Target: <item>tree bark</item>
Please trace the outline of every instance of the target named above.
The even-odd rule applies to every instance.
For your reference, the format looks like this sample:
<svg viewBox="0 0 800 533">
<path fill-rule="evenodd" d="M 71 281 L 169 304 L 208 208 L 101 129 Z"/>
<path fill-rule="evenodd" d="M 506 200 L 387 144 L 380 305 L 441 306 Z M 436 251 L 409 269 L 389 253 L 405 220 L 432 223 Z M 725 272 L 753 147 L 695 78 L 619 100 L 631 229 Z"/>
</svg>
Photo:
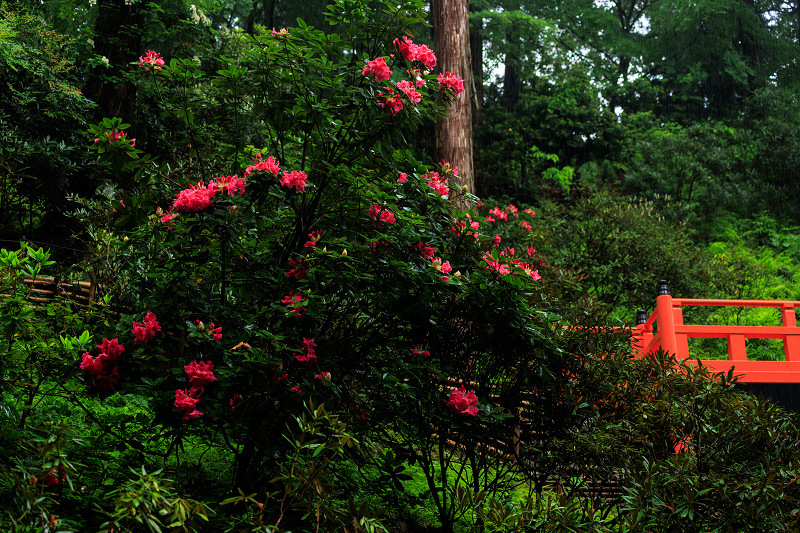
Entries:
<svg viewBox="0 0 800 533">
<path fill-rule="evenodd" d="M 130 63 L 137 60 L 141 42 L 141 17 L 135 5 L 127 5 L 124 0 L 98 0 L 98 13 L 95 29 L 95 52 L 108 59 L 110 68 L 95 67 L 90 75 L 84 93 L 98 104 L 99 118 L 108 117 L 119 117 L 128 122 L 133 122 L 135 105 L 136 85 L 123 78 L 123 73 L 130 69 Z M 120 80 L 112 83 L 113 79 Z"/>
<path fill-rule="evenodd" d="M 472 145 L 472 83 L 468 9 L 468 0 L 433 0 L 434 47 L 437 55 L 437 72 L 454 72 L 464 79 L 464 92 L 456 97 L 448 106 L 448 118 L 436 122 L 436 153 L 437 159 L 446 161 L 458 167 L 460 182 L 471 193 L 475 191 L 474 180 Z"/>
</svg>

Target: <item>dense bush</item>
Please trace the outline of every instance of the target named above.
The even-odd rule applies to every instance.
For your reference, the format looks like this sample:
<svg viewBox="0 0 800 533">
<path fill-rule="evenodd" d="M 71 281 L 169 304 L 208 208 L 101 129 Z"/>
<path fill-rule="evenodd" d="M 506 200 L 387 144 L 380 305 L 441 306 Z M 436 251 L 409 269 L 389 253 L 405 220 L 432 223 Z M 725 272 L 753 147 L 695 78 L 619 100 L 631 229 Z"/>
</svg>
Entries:
<svg viewBox="0 0 800 533">
<path fill-rule="evenodd" d="M 92 245 L 84 268 L 97 282 L 88 310 L 62 296 L 40 302 L 32 282 L 54 267 L 45 251 L 28 247 L 0 254 L 3 385 L 1 426 L 3 525 L 22 531 L 284 531 L 422 529 L 487 531 L 561 529 L 622 531 L 645 524 L 678 527 L 650 504 L 663 492 L 684 507 L 669 480 L 648 466 L 670 464 L 678 442 L 702 459 L 708 434 L 741 435 L 746 428 L 721 402 L 738 403 L 750 428 L 781 421 L 778 451 L 762 450 L 763 438 L 740 441 L 740 456 L 784 458 L 796 425 L 784 412 L 734 395 L 729 377 L 713 379 L 662 355 L 633 360 L 625 331 L 598 327 L 597 305 L 568 305 L 580 285 L 566 282 L 586 245 L 604 255 L 579 272 L 599 295 L 625 267 L 641 237 L 618 228 L 627 217 L 642 215 L 649 226 L 673 228 L 640 205 L 598 195 L 579 204 L 589 218 L 541 223 L 529 206 L 480 201 L 460 190 L 456 167 L 417 161 L 402 138 L 424 121 L 441 115 L 460 88 L 457 76 L 431 74 L 434 52 L 401 37 L 406 26 L 425 20 L 421 5 L 367 4 L 340 0 L 329 6 L 330 34 L 306 26 L 231 36 L 235 57 L 220 59 L 224 66 L 209 74 L 195 61 L 144 53 L 134 73 L 154 130 L 147 147 L 135 142 L 129 125 L 110 117 L 90 126 L 90 146 L 108 183 L 76 212 Z M 692 266 L 681 233 L 658 248 L 675 271 Z M 622 291 L 631 301 L 662 274 L 655 262 L 645 262 L 640 277 Z M 542 237 L 568 240 L 572 256 L 534 250 Z M 591 487 L 619 477 L 628 491 L 605 498 Z M 794 503 L 786 474 L 769 488 Z"/>
</svg>

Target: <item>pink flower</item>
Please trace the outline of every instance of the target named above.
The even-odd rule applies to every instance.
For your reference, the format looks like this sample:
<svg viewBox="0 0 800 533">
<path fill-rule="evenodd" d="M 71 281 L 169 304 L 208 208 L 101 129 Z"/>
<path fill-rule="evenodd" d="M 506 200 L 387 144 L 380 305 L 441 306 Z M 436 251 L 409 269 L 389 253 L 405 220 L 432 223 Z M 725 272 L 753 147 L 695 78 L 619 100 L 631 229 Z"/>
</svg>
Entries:
<svg viewBox="0 0 800 533">
<path fill-rule="evenodd" d="M 421 94 L 416 91 L 416 88 L 413 83 L 407 80 L 398 81 L 397 86 L 413 104 L 418 104 L 422 98 Z"/>
<path fill-rule="evenodd" d="M 492 241 L 495 246 L 499 245 L 501 241 L 501 237 L 496 233 Z"/>
<path fill-rule="evenodd" d="M 392 72 L 387 65 L 385 57 L 380 57 L 367 62 L 362 72 L 362 76 L 374 76 L 375 81 L 378 82 L 389 79 L 392 74 Z"/>
<path fill-rule="evenodd" d="M 410 351 L 413 354 L 417 355 L 421 355 L 424 357 L 430 357 L 430 352 L 426 350 L 424 350 L 423 345 L 418 345 L 417 348 L 411 348 Z"/>
<path fill-rule="evenodd" d="M 132 332 L 134 336 L 134 341 L 145 345 L 154 338 L 156 333 L 161 331 L 161 328 L 158 323 L 156 317 L 153 313 L 148 311 L 143 318 L 143 323 L 133 321 Z"/>
<path fill-rule="evenodd" d="M 408 75 L 415 81 L 416 88 L 420 88 L 426 84 L 426 81 L 421 72 L 420 69 L 412 69 L 407 71 Z"/>
<path fill-rule="evenodd" d="M 526 221 L 522 221 L 520 225 L 523 230 L 526 231 L 531 231 L 532 229 L 531 225 Z"/>
<path fill-rule="evenodd" d="M 195 360 L 183 367 L 189 379 L 193 389 L 202 392 L 205 386 L 217 380 L 213 373 L 214 366 L 211 361 L 203 361 L 199 362 Z"/>
<path fill-rule="evenodd" d="M 508 211 L 512 213 L 514 217 L 518 217 L 518 208 L 516 208 L 513 204 L 509 204 L 506 208 Z"/>
<path fill-rule="evenodd" d="M 404 36 L 402 41 L 398 38 L 395 39 L 393 43 L 395 47 L 403 56 L 408 62 L 412 62 L 416 59 L 416 55 L 417 45 L 414 45 L 412 40 L 405 36 Z"/>
<path fill-rule="evenodd" d="M 531 215 L 535 215 L 535 213 L 532 209 L 528 208 L 527 208 L 523 210 L 525 213 Z"/>
<path fill-rule="evenodd" d="M 308 248 L 312 248 L 316 246 L 316 244 L 320 239 L 323 233 L 323 230 L 316 230 L 307 235 L 310 240 L 305 243 L 304 247 Z"/>
<path fill-rule="evenodd" d="M 189 391 L 178 389 L 175 393 L 175 399 L 174 404 L 182 418 L 187 421 L 198 418 L 198 417 L 204 415 L 196 409 L 196 404 L 200 401 L 199 397 L 194 397 L 197 393 L 194 388 Z"/>
<path fill-rule="evenodd" d="M 501 263 L 499 260 L 495 260 L 489 252 L 485 253 L 483 258 L 486 264 L 488 269 L 496 272 L 501 275 L 506 275 L 513 273 L 508 263 Z"/>
<path fill-rule="evenodd" d="M 532 257 L 536 252 L 536 250 L 532 247 L 534 246 L 530 246 L 530 247 L 526 249 L 526 254 L 530 257 Z"/>
<path fill-rule="evenodd" d="M 435 253 L 435 248 L 424 245 L 421 240 L 415 245 L 411 245 L 410 248 L 418 250 L 421 255 L 422 255 L 424 259 L 428 260 L 432 260 Z"/>
<path fill-rule="evenodd" d="M 140 56 L 139 59 L 140 61 L 138 65 L 140 68 L 144 66 L 146 71 L 150 71 L 150 66 L 152 66 L 156 69 L 162 69 L 161 65 L 164 65 L 164 60 L 160 57 L 160 53 L 158 53 L 152 50 L 148 50 L 148 52 L 144 56 Z"/>
<path fill-rule="evenodd" d="M 284 177 L 280 181 L 281 185 L 288 188 L 295 187 L 297 192 L 303 192 L 307 184 L 306 182 L 307 176 L 305 172 L 301 171 L 292 171 L 291 173 L 284 171 Z"/>
<path fill-rule="evenodd" d="M 452 411 L 463 415 L 476 416 L 476 414 L 483 409 L 477 408 L 478 399 L 473 390 L 466 392 L 464 387 L 462 384 L 460 389 L 453 389 L 450 394 L 446 403 L 447 407 Z"/>
<path fill-rule="evenodd" d="M 266 160 L 262 160 L 262 156 L 259 152 L 257 156 L 252 158 L 255 164 L 246 168 L 244 172 L 244 178 L 246 179 L 251 172 L 269 172 L 277 177 L 280 171 L 279 164 L 273 156 L 269 156 Z"/>
<path fill-rule="evenodd" d="M 395 217 L 392 211 L 377 204 L 375 204 L 368 210 L 368 216 L 373 219 L 373 223 L 376 225 L 382 225 L 383 223 L 394 224 L 396 223 Z"/>
<path fill-rule="evenodd" d="M 297 346 L 304 352 L 295 356 L 295 359 L 306 364 L 310 365 L 316 362 L 317 358 L 314 348 L 317 346 L 313 338 L 303 338 L 302 342 L 303 346 Z"/>
<path fill-rule="evenodd" d="M 437 62 L 436 56 L 433 51 L 428 46 L 423 44 L 424 45 L 418 45 L 417 50 L 417 58 L 426 68 L 430 70 L 434 68 Z"/>
<path fill-rule="evenodd" d="M 436 270 L 441 272 L 445 274 L 452 272 L 452 268 L 449 261 L 442 262 L 442 260 L 440 257 L 436 257 L 431 260 L 432 261 L 432 265 Z"/>
<path fill-rule="evenodd" d="M 302 312 L 303 312 L 307 309 L 306 306 L 302 305 L 307 299 L 302 296 L 301 291 L 295 294 L 291 293 L 283 298 L 281 301 L 289 310 L 288 311 L 289 315 L 293 315 L 300 318 Z"/>
<path fill-rule="evenodd" d="M 215 324 L 213 322 L 208 325 L 208 330 L 211 335 L 214 342 L 219 342 L 222 337 L 222 326 L 215 328 Z"/>
<path fill-rule="evenodd" d="M 181 191 L 173 202 L 172 209 L 181 211 L 192 212 L 200 211 L 208 208 L 218 189 L 217 182 L 211 181 L 207 187 L 202 180 L 188 189 Z"/>
<path fill-rule="evenodd" d="M 445 176 L 440 176 L 436 171 L 428 171 L 423 177 L 423 179 L 427 179 L 427 185 L 443 197 L 447 199 L 449 192 L 448 184 L 450 179 Z"/>
<path fill-rule="evenodd" d="M 172 221 L 175 216 L 176 215 L 170 214 L 166 214 L 160 218 L 160 220 L 162 223 L 166 223 Z"/>
<path fill-rule="evenodd" d="M 96 358 L 87 353 L 83 353 L 80 368 L 84 371 L 91 377 L 93 386 L 101 393 L 109 393 L 113 392 L 119 379 L 119 373 L 116 365 L 121 355 L 124 351 L 124 347 L 115 339 L 111 340 L 104 338 L 98 348 L 100 348 L 100 352 Z"/>
<path fill-rule="evenodd" d="M 506 213 L 498 207 L 496 205 L 494 208 L 489 210 L 490 215 L 495 217 L 499 220 L 507 221 L 508 219 L 507 213 Z"/>
<path fill-rule="evenodd" d="M 329 383 L 331 380 L 331 376 L 330 372 L 324 371 L 320 373 L 322 374 L 318 374 L 314 375 L 315 379 L 318 379 L 324 383 Z"/>
<path fill-rule="evenodd" d="M 277 32 L 273 26 L 272 33 L 273 38 L 274 37 L 278 37 L 287 36 L 289 35 L 289 30 L 285 28 L 282 28 L 279 30 Z"/>
<path fill-rule="evenodd" d="M 439 90 L 449 90 L 454 95 L 459 95 L 464 91 L 463 80 L 453 72 L 447 72 L 443 74 L 440 74 L 438 78 L 439 86 Z"/>
<path fill-rule="evenodd" d="M 64 466 L 60 466 L 58 470 L 61 475 L 57 475 L 55 467 L 50 469 L 46 474 L 42 480 L 47 486 L 52 488 L 61 485 L 66 479 L 66 472 Z"/>
<path fill-rule="evenodd" d="M 125 350 L 123 345 L 119 343 L 118 339 L 110 339 L 103 338 L 100 344 L 96 346 L 101 350 L 101 355 L 106 354 L 111 362 L 115 364 L 119 359 L 121 355 Z"/>
<path fill-rule="evenodd" d="M 432 69 L 436 64 L 436 58 L 432 50 L 426 45 L 416 45 L 407 37 L 403 37 L 403 41 L 396 39 L 393 41 L 396 48 L 408 62 L 419 61 L 428 69 Z"/>
<path fill-rule="evenodd" d="M 299 394 L 303 393 L 302 392 L 302 390 L 300 386 L 293 386 L 295 387 L 291 387 L 291 390 L 296 393 Z"/>
<path fill-rule="evenodd" d="M 246 184 L 243 180 L 239 179 L 237 175 L 231 176 L 221 176 L 216 178 L 216 182 L 220 190 L 227 191 L 230 196 L 234 196 L 237 192 L 244 193 Z"/>
<path fill-rule="evenodd" d="M 293 279 L 297 280 L 304 279 L 309 269 L 308 262 L 304 259 L 299 260 L 291 259 L 289 261 L 289 266 L 292 267 L 287 273 L 286 276 Z"/>
<path fill-rule="evenodd" d="M 399 176 L 397 179 L 397 183 L 403 183 L 408 181 L 407 177 L 407 173 L 403 172 L 402 171 L 399 175 Z"/>
<path fill-rule="evenodd" d="M 395 91 L 388 87 L 383 87 L 388 91 L 388 95 L 381 92 L 378 93 L 377 103 L 380 107 L 385 108 L 390 115 L 394 116 L 403 109 L 403 103 L 401 97 L 394 95 Z"/>
</svg>

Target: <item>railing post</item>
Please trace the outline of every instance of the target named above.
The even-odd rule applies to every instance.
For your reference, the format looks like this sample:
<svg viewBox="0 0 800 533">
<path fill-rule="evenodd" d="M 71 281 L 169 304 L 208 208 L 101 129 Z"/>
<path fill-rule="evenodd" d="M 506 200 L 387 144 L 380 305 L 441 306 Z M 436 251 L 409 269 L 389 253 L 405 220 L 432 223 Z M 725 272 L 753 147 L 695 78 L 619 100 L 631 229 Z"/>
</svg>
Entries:
<svg viewBox="0 0 800 533">
<path fill-rule="evenodd" d="M 638 309 L 636 317 L 635 326 L 632 333 L 631 346 L 638 357 L 644 356 L 647 348 L 652 340 L 653 336 L 652 326 L 648 327 L 646 325 L 648 317 L 646 311 L 643 309 Z"/>
<path fill-rule="evenodd" d="M 677 355 L 676 346 L 674 317 L 673 312 L 672 298 L 669 292 L 666 280 L 660 280 L 658 284 L 658 293 L 656 305 L 658 316 L 658 329 L 657 334 L 660 341 L 660 347 L 666 352 Z"/>
<path fill-rule="evenodd" d="M 745 336 L 741 334 L 729 334 L 727 336 L 728 352 L 729 360 L 736 361 L 747 361 L 746 350 L 746 343 Z"/>
<path fill-rule="evenodd" d="M 785 361 L 800 361 L 800 338 L 796 335 L 787 335 L 784 339 L 784 343 Z M 784 302 L 782 308 L 782 322 L 784 327 L 796 327 L 797 325 L 796 317 L 793 305 L 789 302 Z"/>
</svg>

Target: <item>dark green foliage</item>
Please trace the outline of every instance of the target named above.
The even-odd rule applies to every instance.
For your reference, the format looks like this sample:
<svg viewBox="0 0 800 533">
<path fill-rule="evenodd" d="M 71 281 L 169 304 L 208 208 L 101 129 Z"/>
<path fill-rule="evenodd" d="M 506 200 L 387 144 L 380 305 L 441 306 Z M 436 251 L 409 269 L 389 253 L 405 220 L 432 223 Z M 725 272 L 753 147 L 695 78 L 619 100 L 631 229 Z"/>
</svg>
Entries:
<svg viewBox="0 0 800 533">
<path fill-rule="evenodd" d="M 669 210 L 668 204 L 660 208 L 654 203 L 634 200 L 612 193 L 599 193 L 578 201 L 573 207 L 562 207 L 557 204 L 549 204 L 540 209 L 537 229 L 541 238 L 537 249 L 553 270 L 555 283 L 563 288 L 565 301 L 578 301 L 586 295 L 593 298 L 613 312 L 613 317 L 627 322 L 633 320 L 637 308 L 651 309 L 655 301 L 655 282 L 660 279 L 668 280 L 672 295 L 683 297 L 707 297 L 713 270 L 711 258 L 693 245 L 686 225 L 672 222 L 664 218 L 659 212 Z"/>
</svg>

